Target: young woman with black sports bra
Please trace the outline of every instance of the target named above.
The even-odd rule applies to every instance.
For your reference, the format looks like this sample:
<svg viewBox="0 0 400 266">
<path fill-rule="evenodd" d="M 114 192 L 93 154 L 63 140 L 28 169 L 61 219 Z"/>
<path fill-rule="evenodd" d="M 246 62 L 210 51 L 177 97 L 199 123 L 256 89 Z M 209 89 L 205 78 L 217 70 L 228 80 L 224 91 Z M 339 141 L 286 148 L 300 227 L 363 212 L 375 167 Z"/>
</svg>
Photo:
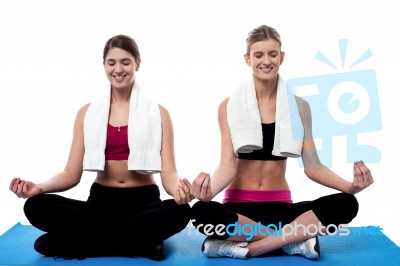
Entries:
<svg viewBox="0 0 400 266">
<path fill-rule="evenodd" d="M 141 62 L 139 51 L 136 42 L 128 36 L 118 35 L 108 40 L 104 48 L 103 59 L 104 68 L 110 83 L 104 96 L 108 97 L 100 106 L 93 102 L 82 107 L 77 114 L 70 154 L 64 170 L 45 182 L 38 184 L 15 177 L 10 184 L 10 190 L 22 198 L 28 198 L 24 206 L 24 211 L 31 224 L 46 233 L 41 236 L 35 241 L 34 248 L 40 253 L 47 256 L 82 259 L 86 257 L 109 256 L 141 256 L 156 260 L 163 259 L 163 241 L 185 228 L 190 218 L 190 183 L 178 175 L 175 163 L 172 123 L 168 112 L 164 107 L 148 102 L 139 93 L 135 77 Z M 83 170 L 97 171 L 97 175 L 91 188 L 87 202 L 71 199 L 53 193 L 69 190 L 80 182 Z M 159 188 L 152 173 L 160 173 L 164 190 L 174 198 L 161 201 Z M 135 111 L 143 111 L 139 119 L 133 121 L 132 125 L 142 124 L 147 125 L 149 118 L 159 119 L 147 128 L 131 127 L 130 118 L 136 115 Z M 155 142 L 161 144 L 147 153 L 146 146 L 141 150 L 147 138 L 154 135 Z M 130 156 L 136 162 L 143 163 L 143 169 L 131 163 Z M 153 108 L 138 108 L 146 103 Z M 104 113 L 104 120 L 95 121 Z M 130 139 L 131 134 L 139 137 Z"/>
<path fill-rule="evenodd" d="M 228 117 L 228 108 L 229 98 L 223 101 L 219 107 L 218 116 L 221 135 L 221 157 L 219 166 L 211 177 L 206 173 L 200 173 L 192 183 L 191 193 L 198 201 L 192 207 L 192 222 L 197 229 L 208 236 L 202 246 L 203 253 L 210 257 L 218 257 L 225 256 L 242 259 L 258 256 L 282 248 L 285 253 L 292 255 L 298 254 L 309 259 L 317 259 L 320 255 L 317 235 L 330 233 L 325 231 L 350 222 L 358 213 L 358 202 L 354 195 L 373 183 L 373 179 L 369 170 L 362 161 L 354 162 L 354 173 L 352 182 L 348 182 L 321 164 L 318 158 L 311 131 L 311 114 L 309 104 L 301 98 L 295 97 L 304 132 L 300 153 L 304 166 L 304 171 L 308 178 L 322 185 L 339 190 L 340 193 L 326 196 L 311 201 L 292 203 L 290 189 L 285 177 L 287 157 L 272 155 L 275 132 L 278 82 L 280 78 L 278 72 L 285 55 L 281 48 L 280 36 L 274 28 L 263 25 L 251 31 L 247 38 L 247 50 L 244 56 L 245 61 L 252 71 L 258 108 L 262 126 L 263 148 L 249 153 L 235 154 Z M 211 200 L 225 188 L 225 195 L 222 203 Z M 291 230 L 299 225 L 295 233 Z M 322 228 L 319 231 L 307 229 Z"/>
</svg>

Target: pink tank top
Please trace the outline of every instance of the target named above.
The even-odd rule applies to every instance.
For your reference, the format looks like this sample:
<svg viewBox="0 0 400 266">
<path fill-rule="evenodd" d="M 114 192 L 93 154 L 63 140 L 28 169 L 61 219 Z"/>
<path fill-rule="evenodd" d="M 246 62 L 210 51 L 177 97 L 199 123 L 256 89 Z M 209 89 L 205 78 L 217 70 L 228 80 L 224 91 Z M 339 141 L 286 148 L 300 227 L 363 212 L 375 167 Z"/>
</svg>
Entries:
<svg viewBox="0 0 400 266">
<path fill-rule="evenodd" d="M 128 126 L 120 126 L 116 127 L 109 124 L 108 123 L 107 134 L 106 146 L 105 153 L 105 160 L 128 160 L 129 155 L 130 151 L 128 143 Z"/>
</svg>

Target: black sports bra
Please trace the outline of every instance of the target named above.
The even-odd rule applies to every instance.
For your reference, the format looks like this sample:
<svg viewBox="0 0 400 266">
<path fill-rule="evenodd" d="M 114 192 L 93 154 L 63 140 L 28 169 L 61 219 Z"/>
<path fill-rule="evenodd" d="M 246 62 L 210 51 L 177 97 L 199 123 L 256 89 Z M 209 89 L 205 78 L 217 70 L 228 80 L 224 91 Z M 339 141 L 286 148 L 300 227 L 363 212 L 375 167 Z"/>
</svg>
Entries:
<svg viewBox="0 0 400 266">
<path fill-rule="evenodd" d="M 286 157 L 276 156 L 272 155 L 275 131 L 275 121 L 274 123 L 266 124 L 262 123 L 263 139 L 263 148 L 260 150 L 254 150 L 253 152 L 249 153 L 238 153 L 238 158 L 240 159 L 251 160 L 285 160 L 288 158 Z"/>
</svg>

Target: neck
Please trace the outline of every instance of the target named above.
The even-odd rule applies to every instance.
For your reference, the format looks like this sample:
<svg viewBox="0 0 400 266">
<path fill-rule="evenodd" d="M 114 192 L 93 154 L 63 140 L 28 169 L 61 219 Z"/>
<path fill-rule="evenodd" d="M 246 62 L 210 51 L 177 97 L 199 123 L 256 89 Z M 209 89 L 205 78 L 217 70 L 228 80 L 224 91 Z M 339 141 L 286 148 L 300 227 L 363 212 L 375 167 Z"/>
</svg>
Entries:
<svg viewBox="0 0 400 266">
<path fill-rule="evenodd" d="M 256 79 L 255 77 L 255 86 L 258 100 L 273 100 L 276 98 L 277 90 L 278 77 L 276 77 L 270 80 L 264 80 Z"/>
<path fill-rule="evenodd" d="M 118 102 L 125 103 L 130 101 L 131 93 L 132 93 L 133 85 L 132 86 L 130 89 L 119 89 L 111 87 L 111 101 L 116 103 Z"/>
</svg>

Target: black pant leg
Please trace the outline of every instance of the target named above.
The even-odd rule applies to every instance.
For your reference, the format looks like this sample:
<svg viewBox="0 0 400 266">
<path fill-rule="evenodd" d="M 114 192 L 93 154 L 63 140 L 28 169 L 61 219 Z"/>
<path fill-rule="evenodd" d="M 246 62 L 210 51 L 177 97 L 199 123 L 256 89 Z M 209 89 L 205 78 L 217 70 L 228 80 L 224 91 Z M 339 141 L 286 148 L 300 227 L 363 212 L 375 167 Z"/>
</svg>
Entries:
<svg viewBox="0 0 400 266">
<path fill-rule="evenodd" d="M 82 227 L 86 219 L 85 202 L 68 198 L 54 194 L 40 194 L 26 200 L 24 207 L 24 211 L 27 218 L 32 225 L 41 230 L 47 232 L 56 232 L 54 233 L 62 232 L 62 233 L 75 231 Z"/>
<path fill-rule="evenodd" d="M 113 227 L 111 234 L 118 239 L 133 243 L 134 241 L 149 242 L 160 242 L 183 230 L 187 225 L 190 219 L 190 208 L 189 204 L 178 205 L 173 199 L 170 199 L 151 204 L 147 204 L 144 208 Z"/>
<path fill-rule="evenodd" d="M 347 224 L 351 222 L 357 215 L 359 206 L 356 197 L 353 195 L 345 193 L 338 193 L 336 194 L 328 195 L 317 199 L 313 201 L 312 205 L 312 209 L 322 224 L 326 226 L 331 224 L 338 226 L 341 224 Z"/>
<path fill-rule="evenodd" d="M 227 234 L 222 234 L 216 230 L 218 230 L 217 225 L 222 224 L 226 226 L 230 224 L 233 224 L 238 221 L 238 216 L 236 213 L 229 210 L 223 205 L 220 203 L 215 201 L 207 202 L 197 201 L 192 207 L 191 218 L 193 224 L 199 232 L 205 234 L 204 229 L 204 225 L 213 225 L 212 229 L 210 229 L 209 233 L 212 234 L 212 237 L 218 239 L 226 239 L 231 236 Z"/>
</svg>

